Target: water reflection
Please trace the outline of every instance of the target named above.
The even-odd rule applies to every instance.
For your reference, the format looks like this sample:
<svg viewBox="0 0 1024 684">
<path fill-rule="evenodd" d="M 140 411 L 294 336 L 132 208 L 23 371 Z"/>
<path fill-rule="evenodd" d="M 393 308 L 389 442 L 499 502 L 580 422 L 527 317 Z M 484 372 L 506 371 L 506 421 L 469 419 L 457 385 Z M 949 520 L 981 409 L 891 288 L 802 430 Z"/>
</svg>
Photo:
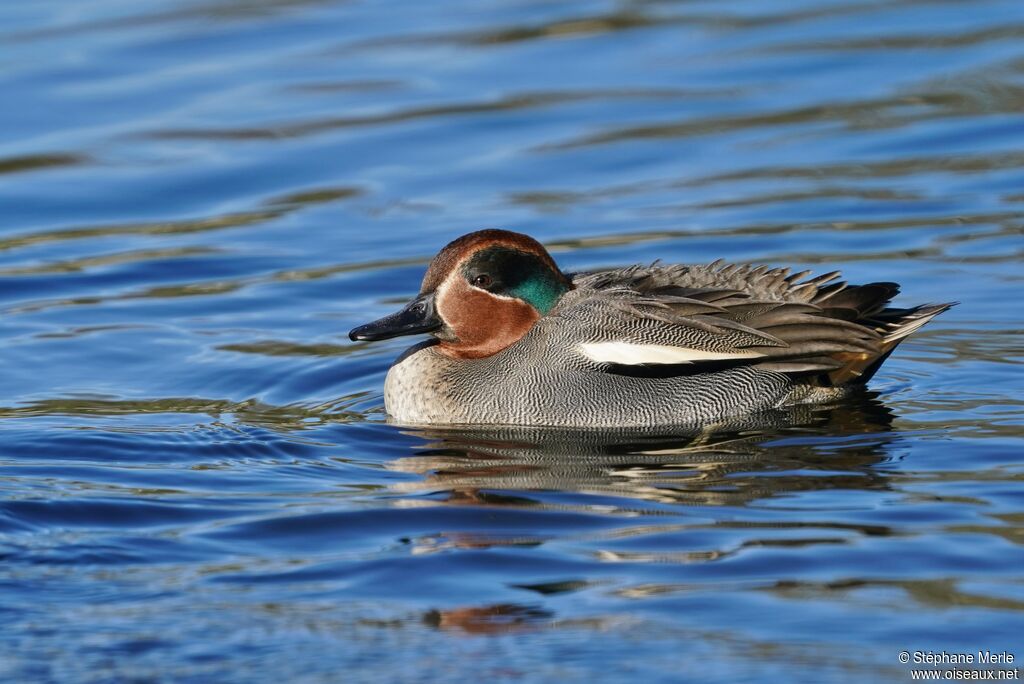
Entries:
<svg viewBox="0 0 1024 684">
<path fill-rule="evenodd" d="M 533 629 L 554 619 L 554 613 L 534 606 L 513 604 L 499 604 L 477 607 L 468 607 L 445 610 L 430 610 L 423 617 L 424 623 L 442 630 L 455 630 L 471 634 L 494 634 Z"/>
<path fill-rule="evenodd" d="M 904 438 L 892 428 L 894 414 L 872 393 L 866 392 L 836 406 L 803 407 L 742 418 L 702 429 L 593 431 L 534 428 L 407 429 L 408 434 L 424 441 L 412 454 L 384 464 L 390 470 L 421 475 L 421 479 L 393 483 L 389 488 L 408 507 L 445 505 L 467 508 L 466 516 L 486 517 L 486 509 L 595 512 L 621 520 L 614 528 L 572 533 L 573 544 L 603 567 L 676 567 L 739 560 L 758 550 L 806 550 L 811 554 L 831 545 L 849 545 L 857 536 L 877 539 L 899 534 L 886 525 L 807 518 L 764 520 L 744 516 L 710 520 L 680 515 L 679 507 L 750 508 L 795 494 L 831 491 L 887 491 L 890 478 L 876 466 L 887 461 Z M 549 630 L 606 628 L 604 617 L 581 619 L 561 614 L 544 603 L 521 602 L 456 606 L 429 610 L 422 621 L 440 630 L 470 635 L 493 635 Z M 566 542 L 564 531 L 542 528 L 517 530 L 500 529 L 448 530 L 420 535 L 408 540 L 414 557 L 499 550 L 517 554 L 538 553 Z M 601 591 L 605 574 L 592 568 L 588 574 L 549 581 L 509 584 L 544 599 L 572 593 Z M 704 582 L 640 581 L 606 588 L 611 595 L 628 600 L 651 599 L 708 590 Z M 801 592 L 826 591 L 812 582 L 732 579 L 729 590 L 767 591 L 789 599 Z M 916 595 L 920 588 L 908 581 L 888 584 Z M 828 590 L 853 591 L 867 584 L 858 580 Z M 957 594 L 956 587 L 949 587 L 948 597 Z"/>
<path fill-rule="evenodd" d="M 571 431 L 555 428 L 528 428 L 416 429 L 408 432 L 429 442 L 414 454 L 387 463 L 389 469 L 420 474 L 423 479 L 393 484 L 394 490 L 405 494 L 424 492 L 441 493 L 448 504 L 540 506 L 532 492 L 572 492 L 665 504 L 739 506 L 797 491 L 833 489 L 885 489 L 885 478 L 870 467 L 882 461 L 901 435 L 891 430 L 892 414 L 873 394 L 866 394 L 834 407 L 800 407 L 741 418 L 711 426 L 640 431 L 615 430 Z M 456 544 L 480 544 L 480 538 L 457 540 Z"/>
</svg>

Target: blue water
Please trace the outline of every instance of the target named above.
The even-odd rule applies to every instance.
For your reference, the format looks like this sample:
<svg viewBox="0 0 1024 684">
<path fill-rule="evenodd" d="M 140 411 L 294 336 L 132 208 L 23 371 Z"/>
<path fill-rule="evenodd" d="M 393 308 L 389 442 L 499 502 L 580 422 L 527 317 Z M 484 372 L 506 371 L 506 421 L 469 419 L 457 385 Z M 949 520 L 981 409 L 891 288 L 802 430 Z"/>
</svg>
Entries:
<svg viewBox="0 0 1024 684">
<path fill-rule="evenodd" d="M 0 681 L 25 682 L 643 681 L 784 682 L 911 681 L 898 651 L 1010 651 L 1021 664 L 1024 621 L 1024 306 L 1024 5 L 1017 0 L 868 2 L 637 1 L 347 2 L 340 0 L 41 0 L 0 6 Z M 353 345 L 346 330 L 392 310 L 416 291 L 427 260 L 450 238 L 489 225 L 528 232 L 546 243 L 565 270 L 653 261 L 737 260 L 843 271 L 851 281 L 899 280 L 902 304 L 962 301 L 899 348 L 861 398 L 741 432 L 660 435 L 403 429 L 386 423 L 381 389 L 387 366 L 410 340 Z"/>
</svg>

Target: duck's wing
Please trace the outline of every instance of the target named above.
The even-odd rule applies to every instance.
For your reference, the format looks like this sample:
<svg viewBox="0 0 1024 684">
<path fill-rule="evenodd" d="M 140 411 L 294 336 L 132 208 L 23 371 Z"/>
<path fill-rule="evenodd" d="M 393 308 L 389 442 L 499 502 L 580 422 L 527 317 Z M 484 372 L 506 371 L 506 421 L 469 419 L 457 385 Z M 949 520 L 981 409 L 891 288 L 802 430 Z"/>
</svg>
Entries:
<svg viewBox="0 0 1024 684">
<path fill-rule="evenodd" d="M 626 269 L 578 275 L 573 280 L 576 289 L 566 295 L 555 312 L 574 353 L 613 372 L 634 367 L 661 367 L 661 374 L 702 372 L 732 365 L 750 365 L 787 374 L 824 373 L 835 375 L 833 382 L 846 382 L 877 366 L 898 341 L 949 306 L 900 310 L 885 308 L 898 289 L 896 283 L 874 283 L 855 287 L 838 280 L 838 272 L 807 278 L 808 272 L 791 274 L 789 270 L 716 263 L 702 266 L 637 266 Z"/>
</svg>

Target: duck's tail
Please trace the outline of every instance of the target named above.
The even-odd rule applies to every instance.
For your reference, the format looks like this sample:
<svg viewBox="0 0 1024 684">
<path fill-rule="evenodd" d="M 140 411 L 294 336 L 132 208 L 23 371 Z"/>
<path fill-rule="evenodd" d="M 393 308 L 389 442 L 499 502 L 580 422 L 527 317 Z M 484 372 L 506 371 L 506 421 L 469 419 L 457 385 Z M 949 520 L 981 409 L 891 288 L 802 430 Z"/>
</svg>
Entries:
<svg viewBox="0 0 1024 684">
<path fill-rule="evenodd" d="M 866 383 L 901 342 L 937 316 L 959 302 L 923 305 L 907 309 L 890 308 L 881 310 L 871 316 L 870 324 L 882 337 L 879 354 L 846 352 L 833 357 L 844 362 L 842 366 L 828 373 L 828 379 L 832 386 Z"/>
</svg>

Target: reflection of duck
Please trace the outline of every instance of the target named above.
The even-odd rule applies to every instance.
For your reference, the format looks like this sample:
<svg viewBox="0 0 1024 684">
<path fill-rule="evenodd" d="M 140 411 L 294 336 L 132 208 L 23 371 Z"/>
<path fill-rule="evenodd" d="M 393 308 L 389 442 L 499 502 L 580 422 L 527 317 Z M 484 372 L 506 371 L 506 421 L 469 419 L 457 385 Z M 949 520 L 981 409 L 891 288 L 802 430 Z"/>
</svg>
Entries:
<svg viewBox="0 0 1024 684">
<path fill-rule="evenodd" d="M 706 505 L 743 505 L 755 500 L 807 489 L 885 488 L 884 478 L 869 467 L 884 458 L 886 446 L 899 438 L 889 430 L 891 416 L 887 408 L 865 393 L 834 407 L 804 406 L 751 415 L 699 431 L 675 432 L 646 429 L 571 430 L 556 428 L 514 427 L 439 429 L 416 429 L 412 433 L 428 441 L 415 455 L 389 462 L 390 469 L 423 474 L 422 480 L 392 484 L 394 490 L 405 493 L 445 491 L 450 504 L 532 506 L 545 497 L 533 493 L 547 491 L 615 497 L 659 503 Z M 423 552 L 451 546 L 536 544 L 537 539 L 516 537 L 487 539 L 452 535 L 426 542 Z"/>
<path fill-rule="evenodd" d="M 435 340 L 412 348 L 389 369 L 384 398 L 390 415 L 408 424 L 499 424 L 592 427 L 697 424 L 754 411 L 833 399 L 869 379 L 900 341 L 948 308 L 948 304 L 901 309 L 885 308 L 899 288 L 892 282 L 849 287 L 832 273 L 807 280 L 784 269 L 730 265 L 636 267 L 572 276 L 563 274 L 543 247 L 530 237 L 505 231 L 489 230 L 468 234 L 445 247 L 430 264 L 418 298 L 398 313 L 352 330 L 352 340 L 373 340 L 423 332 L 433 332 Z"/>
<path fill-rule="evenodd" d="M 528 630 L 553 619 L 553 613 L 539 608 L 514 604 L 498 604 L 478 607 L 467 607 L 445 610 L 430 610 L 422 617 L 425 623 L 443 630 L 456 630 L 471 634 L 501 634 Z"/>
<path fill-rule="evenodd" d="M 447 505 L 468 507 L 464 514 L 480 523 L 438 530 L 408 540 L 412 554 L 477 554 L 483 549 L 500 550 L 498 558 L 534 557 L 533 548 L 555 548 L 547 553 L 577 555 L 597 563 L 585 577 L 568 571 L 546 581 L 509 581 L 506 586 L 534 594 L 522 602 L 441 607 L 427 612 L 422 620 L 440 630 L 470 635 L 497 634 L 561 628 L 574 623 L 574 617 L 558 615 L 543 597 L 580 591 L 606 584 L 623 597 L 635 598 L 676 591 L 685 579 L 653 579 L 615 588 L 620 576 L 606 564 L 626 564 L 628 576 L 644 576 L 636 564 L 699 564 L 722 561 L 756 548 L 816 547 L 848 543 L 855 534 L 874 536 L 891 534 L 887 526 L 815 516 L 743 515 L 740 508 L 798 492 L 833 490 L 884 490 L 889 486 L 884 474 L 873 467 L 885 458 L 900 436 L 890 430 L 892 414 L 868 392 L 849 397 L 836 407 L 803 406 L 747 416 L 701 430 L 617 429 L 589 430 L 512 426 L 409 429 L 408 434 L 423 440 L 412 455 L 386 463 L 388 469 L 420 474 L 421 479 L 391 483 L 401 505 L 437 506 L 441 498 Z M 679 506 L 730 506 L 720 515 Z M 588 515 L 594 527 L 575 516 Z M 522 566 L 516 563 L 509 572 L 514 576 Z"/>
</svg>

